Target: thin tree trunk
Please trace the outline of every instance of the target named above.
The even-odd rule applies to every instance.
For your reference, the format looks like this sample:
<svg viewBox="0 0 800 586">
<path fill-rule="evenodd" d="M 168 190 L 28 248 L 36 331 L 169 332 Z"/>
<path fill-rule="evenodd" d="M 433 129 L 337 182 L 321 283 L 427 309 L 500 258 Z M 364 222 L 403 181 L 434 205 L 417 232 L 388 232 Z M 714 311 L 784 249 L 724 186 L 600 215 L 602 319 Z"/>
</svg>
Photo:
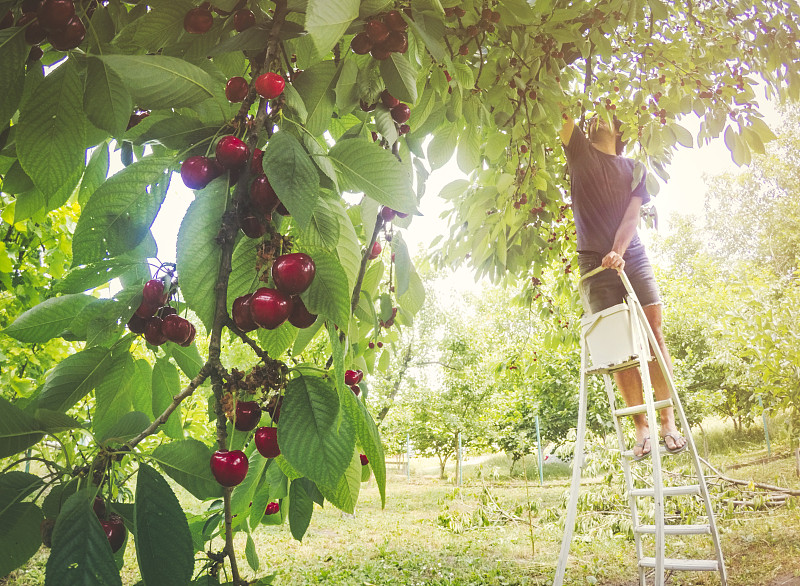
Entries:
<svg viewBox="0 0 800 586">
<path fill-rule="evenodd" d="M 410 362 L 412 354 L 412 349 L 414 340 L 413 335 L 406 349 L 401 367 L 398 372 L 394 385 L 388 397 L 387 402 L 377 415 L 377 424 L 380 425 L 393 405 L 395 398 L 399 391 L 399 389 Z"/>
</svg>

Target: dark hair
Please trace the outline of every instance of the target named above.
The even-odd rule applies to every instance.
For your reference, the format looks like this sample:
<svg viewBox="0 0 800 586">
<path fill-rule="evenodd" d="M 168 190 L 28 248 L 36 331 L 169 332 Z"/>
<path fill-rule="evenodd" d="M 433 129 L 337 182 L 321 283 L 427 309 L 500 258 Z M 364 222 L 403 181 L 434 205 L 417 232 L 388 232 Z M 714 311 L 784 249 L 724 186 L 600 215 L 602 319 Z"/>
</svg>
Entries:
<svg viewBox="0 0 800 586">
<path fill-rule="evenodd" d="M 627 143 L 627 141 L 622 141 L 622 131 L 621 133 L 622 122 L 614 114 L 613 118 L 613 122 L 615 130 L 616 140 L 615 147 L 616 153 L 618 156 L 622 154 Z"/>
</svg>

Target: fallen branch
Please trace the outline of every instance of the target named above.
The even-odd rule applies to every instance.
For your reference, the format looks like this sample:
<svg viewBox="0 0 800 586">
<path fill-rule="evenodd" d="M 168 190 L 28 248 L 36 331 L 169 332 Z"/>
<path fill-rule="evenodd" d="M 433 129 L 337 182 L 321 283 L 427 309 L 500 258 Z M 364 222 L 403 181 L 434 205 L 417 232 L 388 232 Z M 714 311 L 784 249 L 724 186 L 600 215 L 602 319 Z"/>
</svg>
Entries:
<svg viewBox="0 0 800 586">
<path fill-rule="evenodd" d="M 732 478 L 723 474 L 706 460 L 698 456 L 699 460 L 711 470 L 722 480 L 732 484 L 757 488 L 774 492 L 778 492 L 793 496 L 800 496 L 800 490 L 794 490 L 784 487 L 780 487 L 768 484 Z"/>
</svg>

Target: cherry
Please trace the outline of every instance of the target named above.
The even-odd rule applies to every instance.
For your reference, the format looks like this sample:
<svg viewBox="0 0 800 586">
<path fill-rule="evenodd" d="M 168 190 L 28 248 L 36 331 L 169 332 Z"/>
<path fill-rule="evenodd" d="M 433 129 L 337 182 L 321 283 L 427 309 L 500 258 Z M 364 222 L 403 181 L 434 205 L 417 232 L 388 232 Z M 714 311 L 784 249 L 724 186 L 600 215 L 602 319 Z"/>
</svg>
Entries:
<svg viewBox="0 0 800 586">
<path fill-rule="evenodd" d="M 392 117 L 396 122 L 401 124 L 407 122 L 410 117 L 410 109 L 408 105 L 402 103 L 391 109 L 391 113 Z"/>
<path fill-rule="evenodd" d="M 184 20 L 184 29 L 191 34 L 202 34 L 207 32 L 213 27 L 213 15 L 210 9 L 202 5 L 189 10 L 186 14 Z"/>
<path fill-rule="evenodd" d="M 236 407 L 236 419 L 235 428 L 240 431 L 251 431 L 257 426 L 261 417 L 261 410 L 257 401 L 238 401 Z"/>
<path fill-rule="evenodd" d="M 194 325 L 189 322 L 190 331 L 189 335 L 185 341 L 179 344 L 180 346 L 185 347 L 189 347 L 195 339 L 196 333 L 196 329 Z"/>
<path fill-rule="evenodd" d="M 298 297 L 293 300 L 294 306 L 288 320 L 295 327 L 302 329 L 309 327 L 316 321 L 317 315 L 309 312 L 301 298 Z"/>
<path fill-rule="evenodd" d="M 391 31 L 389 35 L 382 45 L 384 49 L 391 52 L 404 53 L 408 50 L 408 38 L 405 32 Z"/>
<path fill-rule="evenodd" d="M 362 111 L 367 112 L 373 111 L 377 106 L 377 102 L 375 103 L 369 103 L 363 100 L 360 100 L 360 104 L 359 104 Z"/>
<path fill-rule="evenodd" d="M 376 241 L 373 245 L 371 251 L 369 255 L 369 260 L 373 260 L 377 258 L 380 254 L 382 250 L 380 243 Z"/>
<path fill-rule="evenodd" d="M 271 274 L 277 289 L 287 295 L 296 295 L 301 293 L 308 289 L 314 278 L 316 270 L 315 264 L 313 260 L 308 254 L 302 253 L 292 253 L 278 257 L 274 262 L 271 269 Z"/>
<path fill-rule="evenodd" d="M 218 483 L 225 487 L 232 487 L 237 485 L 243 481 L 246 476 L 248 470 L 249 464 L 247 457 L 241 450 L 218 450 L 211 456 L 210 463 L 211 471 Z"/>
<path fill-rule="evenodd" d="M 280 511 L 280 504 L 277 502 L 269 502 L 265 510 L 265 514 L 267 515 L 271 515 L 276 514 Z"/>
<path fill-rule="evenodd" d="M 204 156 L 193 156 L 188 158 L 182 163 L 180 173 L 184 184 L 191 189 L 203 189 L 215 178 L 221 174 L 221 169 L 214 160 Z"/>
<path fill-rule="evenodd" d="M 259 427 L 255 433 L 255 443 L 259 453 L 266 458 L 274 458 L 281 454 L 277 441 L 277 428 L 273 427 Z"/>
<path fill-rule="evenodd" d="M 397 213 L 392 209 L 386 206 L 382 206 L 380 213 L 382 218 L 385 222 L 390 222 L 396 217 Z"/>
<path fill-rule="evenodd" d="M 401 124 L 398 131 L 401 136 L 410 132 L 410 126 L 407 124 Z"/>
<path fill-rule="evenodd" d="M 234 28 L 237 32 L 241 32 L 255 25 L 256 21 L 255 15 L 250 9 L 242 9 L 236 11 L 233 16 Z"/>
<path fill-rule="evenodd" d="M 14 23 L 14 17 L 12 11 L 8 10 L 5 14 L 0 21 L 0 30 L 5 29 L 11 27 Z"/>
<path fill-rule="evenodd" d="M 145 340 L 152 345 L 159 346 L 165 343 L 167 339 L 162 330 L 163 320 L 157 317 L 150 317 L 147 321 L 144 334 Z"/>
<path fill-rule="evenodd" d="M 283 203 L 280 203 L 276 209 L 275 211 L 279 214 L 283 216 L 289 216 L 291 215 L 289 211 L 285 206 Z"/>
<path fill-rule="evenodd" d="M 389 35 L 390 31 L 389 27 L 381 21 L 373 19 L 369 21 L 365 24 L 364 31 L 369 38 L 374 43 L 380 43 L 386 40 Z"/>
<path fill-rule="evenodd" d="M 36 13 L 41 3 L 41 0 L 23 0 L 21 6 L 21 10 L 23 14 Z"/>
<path fill-rule="evenodd" d="M 387 49 L 382 45 L 378 45 L 373 47 L 370 53 L 374 59 L 382 61 L 388 59 L 391 55 L 391 51 Z"/>
<path fill-rule="evenodd" d="M 163 335 L 170 341 L 179 344 L 183 344 L 189 339 L 192 332 L 191 325 L 189 321 L 175 314 L 170 314 L 163 318 L 163 322 L 161 328 Z"/>
<path fill-rule="evenodd" d="M 143 304 L 152 305 L 159 307 L 163 306 L 166 302 L 168 293 L 165 289 L 165 286 L 163 281 L 159 279 L 151 279 L 145 283 L 142 293 Z"/>
<path fill-rule="evenodd" d="M 355 385 L 350 385 L 350 387 L 353 393 L 357 396 L 359 396 L 361 391 L 360 388 L 361 387 L 357 384 L 353 384 Z"/>
<path fill-rule="evenodd" d="M 150 304 L 142 302 L 135 312 L 135 316 L 142 318 L 146 320 L 154 315 L 158 309 L 159 305 Z"/>
<path fill-rule="evenodd" d="M 215 152 L 217 162 L 225 169 L 235 169 L 243 166 L 248 160 L 250 154 L 249 149 L 245 143 L 240 139 L 233 135 L 229 135 L 221 138 L 216 147 Z"/>
<path fill-rule="evenodd" d="M 351 48 L 354 53 L 362 55 L 369 53 L 372 50 L 373 44 L 372 42 L 365 32 L 361 32 L 354 36 L 351 42 Z"/>
<path fill-rule="evenodd" d="M 363 467 L 369 464 L 369 462 L 368 457 L 364 454 L 360 454 L 360 461 Z"/>
<path fill-rule="evenodd" d="M 287 320 L 292 308 L 292 302 L 291 298 L 278 290 L 262 287 L 252 294 L 250 302 L 250 311 L 252 319 L 258 326 L 268 329 L 275 329 Z"/>
<path fill-rule="evenodd" d="M 226 84 L 225 91 L 226 98 L 233 103 L 238 103 L 243 101 L 247 95 L 249 89 L 247 81 L 242 76 L 237 76 L 229 79 Z"/>
<path fill-rule="evenodd" d="M 37 10 L 39 23 L 47 32 L 51 32 L 64 30 L 69 22 L 75 15 L 75 7 L 72 0 L 44 0 Z"/>
<path fill-rule="evenodd" d="M 258 325 L 254 322 L 250 313 L 250 307 L 251 293 L 237 298 L 233 301 L 232 312 L 233 321 L 239 329 L 246 333 L 257 329 Z"/>
<path fill-rule="evenodd" d="M 112 552 L 116 553 L 122 546 L 125 540 L 126 534 L 126 530 L 122 518 L 118 515 L 112 514 L 107 521 L 101 521 L 101 525 L 112 549 Z"/>
<path fill-rule="evenodd" d="M 350 386 L 358 384 L 363 378 L 363 372 L 359 370 L 347 370 L 344 376 L 344 380 L 346 385 Z"/>
<path fill-rule="evenodd" d="M 146 326 L 147 321 L 147 317 L 141 317 L 135 313 L 131 317 L 127 323 L 127 327 L 132 333 L 139 334 L 144 334 Z"/>
<path fill-rule="evenodd" d="M 155 315 L 163 320 L 168 316 L 173 315 L 177 315 L 177 311 L 175 308 L 168 306 L 163 306 L 158 309 Z"/>
<path fill-rule="evenodd" d="M 250 198 L 249 202 L 252 209 L 266 216 L 270 216 L 280 203 L 278 197 L 266 176 L 262 172 L 253 182 L 250 187 Z"/>
<path fill-rule="evenodd" d="M 150 111 L 136 111 L 131 114 L 126 130 L 129 130 L 137 125 L 150 115 Z"/>
<path fill-rule="evenodd" d="M 97 517 L 102 520 L 106 517 L 106 508 L 104 499 L 100 496 L 96 496 L 93 502 L 93 510 Z"/>
<path fill-rule="evenodd" d="M 252 174 L 257 176 L 264 173 L 263 166 L 263 157 L 264 153 L 262 149 L 254 148 L 253 158 L 251 159 L 250 170 Z"/>
<path fill-rule="evenodd" d="M 408 28 L 408 24 L 406 22 L 403 18 L 399 11 L 395 10 L 391 10 L 386 14 L 384 18 L 384 22 L 390 30 L 395 31 L 404 31 Z"/>
<path fill-rule="evenodd" d="M 285 85 L 285 81 L 283 77 L 273 72 L 268 72 L 258 77 L 255 82 L 255 88 L 258 94 L 264 98 L 269 99 L 273 99 L 279 96 L 284 91 Z"/>
<path fill-rule="evenodd" d="M 26 43 L 32 45 L 36 45 L 44 41 L 47 36 L 46 32 L 38 22 L 37 18 L 35 13 L 24 13 L 22 17 L 18 20 L 17 24 L 18 28 L 27 25 L 25 29 L 24 36 Z"/>
<path fill-rule="evenodd" d="M 254 239 L 262 237 L 266 232 L 266 225 L 260 219 L 253 215 L 243 215 L 239 220 L 239 226 L 243 233 L 249 238 Z"/>
<path fill-rule="evenodd" d="M 400 100 L 391 95 L 388 90 L 384 90 L 380 95 L 381 100 L 386 107 L 390 109 L 400 104 Z"/>
</svg>

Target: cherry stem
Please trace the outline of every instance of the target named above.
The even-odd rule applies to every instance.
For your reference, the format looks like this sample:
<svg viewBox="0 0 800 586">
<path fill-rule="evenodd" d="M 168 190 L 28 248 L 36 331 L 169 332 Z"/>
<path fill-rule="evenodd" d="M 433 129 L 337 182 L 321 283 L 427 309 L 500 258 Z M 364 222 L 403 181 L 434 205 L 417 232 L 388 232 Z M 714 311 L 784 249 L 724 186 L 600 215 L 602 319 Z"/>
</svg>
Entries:
<svg viewBox="0 0 800 586">
<path fill-rule="evenodd" d="M 354 313 L 359 301 L 361 288 L 366 271 L 367 264 L 378 235 L 383 225 L 383 220 L 379 212 L 376 218 L 376 222 L 374 228 L 371 238 L 363 254 L 358 276 L 354 288 L 351 303 L 351 314 Z"/>
</svg>

